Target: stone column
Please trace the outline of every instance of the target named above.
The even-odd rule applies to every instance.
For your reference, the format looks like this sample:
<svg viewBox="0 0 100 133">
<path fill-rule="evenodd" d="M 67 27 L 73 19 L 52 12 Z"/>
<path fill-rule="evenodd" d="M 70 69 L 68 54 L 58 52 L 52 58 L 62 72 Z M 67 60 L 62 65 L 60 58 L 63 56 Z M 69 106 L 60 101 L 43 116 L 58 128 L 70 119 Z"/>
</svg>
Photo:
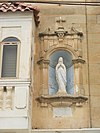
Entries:
<svg viewBox="0 0 100 133">
<path fill-rule="evenodd" d="M 74 68 L 74 85 L 75 91 L 75 95 L 84 95 L 83 83 L 83 79 L 82 66 L 85 62 L 83 59 L 75 59 L 73 60 Z"/>
<path fill-rule="evenodd" d="M 76 34 L 73 36 L 74 40 L 74 50 L 78 52 L 78 56 L 81 57 L 82 57 L 82 38 Z"/>
<path fill-rule="evenodd" d="M 49 41 L 52 39 L 48 38 L 48 36 L 45 36 L 43 42 L 44 40 L 43 47 L 43 51 L 46 52 L 47 52 L 50 46 L 51 45 L 47 42 L 51 42 Z M 43 55 L 43 54 L 42 53 L 42 55 Z"/>
<path fill-rule="evenodd" d="M 0 86 L 0 110 L 2 110 L 3 106 L 3 98 L 4 88 Z"/>
<path fill-rule="evenodd" d="M 40 52 L 40 56 L 44 55 L 44 38 L 43 37 L 39 38 L 41 39 Z"/>
<path fill-rule="evenodd" d="M 41 78 L 41 83 L 40 84 L 41 88 L 39 88 L 43 90 L 42 91 L 41 93 L 45 95 L 46 93 L 47 95 L 49 90 L 48 89 L 48 72 L 49 64 L 49 60 L 42 59 L 38 61 L 38 63 L 40 66 L 41 72 L 41 76 L 40 74 Z"/>
<path fill-rule="evenodd" d="M 75 34 L 73 38 L 74 38 L 74 50 L 77 51 L 78 51 L 78 38 L 76 34 Z"/>
<path fill-rule="evenodd" d="M 78 47 L 79 57 L 82 57 L 82 40 L 79 36 L 77 39 L 78 40 L 77 44 L 78 42 Z"/>
<path fill-rule="evenodd" d="M 6 102 L 6 107 L 4 108 L 8 109 L 12 109 L 12 93 L 13 87 L 9 86 L 9 88 L 7 85 L 7 89 Z"/>
</svg>

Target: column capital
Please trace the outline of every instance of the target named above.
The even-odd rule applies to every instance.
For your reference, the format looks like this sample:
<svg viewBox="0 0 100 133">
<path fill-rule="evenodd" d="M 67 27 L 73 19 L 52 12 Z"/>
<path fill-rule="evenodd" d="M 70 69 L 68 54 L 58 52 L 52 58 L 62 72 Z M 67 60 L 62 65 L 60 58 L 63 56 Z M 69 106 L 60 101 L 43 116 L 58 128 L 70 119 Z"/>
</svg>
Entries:
<svg viewBox="0 0 100 133">
<path fill-rule="evenodd" d="M 43 67 L 41 68 L 47 68 L 50 62 L 51 61 L 43 58 L 41 58 L 36 62 L 41 66 Z"/>
<path fill-rule="evenodd" d="M 74 59 L 72 60 L 73 64 L 77 64 L 80 63 L 84 64 L 85 62 L 85 60 L 81 58 L 77 58 L 79 59 Z"/>
</svg>

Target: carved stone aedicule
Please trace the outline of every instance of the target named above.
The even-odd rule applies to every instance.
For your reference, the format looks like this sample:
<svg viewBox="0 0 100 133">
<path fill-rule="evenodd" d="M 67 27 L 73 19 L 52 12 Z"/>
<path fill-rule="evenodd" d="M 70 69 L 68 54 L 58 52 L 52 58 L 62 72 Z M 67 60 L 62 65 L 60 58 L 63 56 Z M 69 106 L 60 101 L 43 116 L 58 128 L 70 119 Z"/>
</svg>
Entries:
<svg viewBox="0 0 100 133">
<path fill-rule="evenodd" d="M 80 57 L 82 57 L 82 40 L 83 34 L 82 32 L 78 30 L 72 25 L 70 29 L 65 29 L 67 28 L 63 26 L 63 23 L 67 22 L 60 17 L 61 18 L 56 21 L 57 25 L 55 29 L 49 28 L 44 31 L 45 32 L 39 33 L 41 49 L 41 56 L 45 56 L 45 52 L 46 53 L 50 50 L 55 48 L 64 47 L 70 48 Z"/>
<path fill-rule="evenodd" d="M 84 96 L 83 81 L 83 77 L 82 79 L 83 74 L 83 70 L 82 69 L 83 65 L 85 62 L 82 58 L 82 41 L 83 33 L 72 25 L 70 29 L 66 29 L 66 25 L 63 24 L 67 21 L 60 17 L 60 18 L 56 20 L 56 24 L 55 29 L 49 28 L 44 31 L 44 32 L 39 34 L 40 40 L 40 57 L 38 61 L 36 62 L 39 64 L 40 68 L 40 76 L 41 80 L 40 87 L 41 92 L 39 97 L 37 99 L 43 106 L 47 106 L 49 104 L 55 106 L 70 106 L 72 105 L 81 106 L 88 98 Z"/>
<path fill-rule="evenodd" d="M 42 88 L 40 89 L 42 90 L 41 97 L 40 95 L 37 99 L 41 104 L 41 106 L 48 106 L 49 104 L 53 106 L 82 106 L 85 101 L 87 101 L 88 98 L 84 96 L 83 82 L 82 73 L 82 66 L 85 62 L 82 58 L 72 59 L 72 57 L 70 53 L 63 51 L 57 51 L 50 57 L 50 61 L 46 60 L 43 59 L 43 58 L 37 63 L 43 66 L 43 64 L 46 64 L 44 65 L 49 67 L 43 67 L 42 67 L 41 71 L 43 76 L 42 76 L 41 80 L 41 84 Z M 61 55 L 64 57 L 59 57 L 59 55 Z M 48 78 L 49 76 L 49 80 Z M 70 70 L 67 70 L 68 69 Z"/>
</svg>

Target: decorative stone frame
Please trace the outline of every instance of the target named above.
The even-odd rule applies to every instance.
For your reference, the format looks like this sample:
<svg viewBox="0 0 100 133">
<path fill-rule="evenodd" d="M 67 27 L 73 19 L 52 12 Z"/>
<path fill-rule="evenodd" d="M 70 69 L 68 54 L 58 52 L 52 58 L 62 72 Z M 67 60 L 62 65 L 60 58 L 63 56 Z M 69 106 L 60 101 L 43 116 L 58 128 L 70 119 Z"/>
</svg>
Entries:
<svg viewBox="0 0 100 133">
<path fill-rule="evenodd" d="M 4 38 L 1 43 L 0 46 L 1 44 L 0 48 L 1 46 L 0 53 L 1 51 L 0 56 L 0 65 L 1 63 L 0 68 L 0 79 L 4 79 L 13 78 L 13 79 L 18 78 L 19 74 L 19 66 L 18 68 L 19 64 L 19 59 L 20 51 L 20 47 L 21 43 L 19 39 L 13 36 L 9 36 L 9 37 Z M 2 67 L 3 55 L 3 47 L 6 46 L 10 46 L 8 45 L 15 46 L 16 44 L 17 48 L 17 59 L 16 63 L 17 61 L 16 66 L 16 76 L 14 77 L 2 77 L 1 75 L 2 71 Z M 11 41 L 9 39 L 16 39 Z M 16 41 L 15 42 L 15 40 L 16 40 Z"/>
<path fill-rule="evenodd" d="M 49 104 L 53 106 L 64 106 L 68 105 L 69 106 L 74 105 L 81 106 L 88 98 L 84 96 L 83 82 L 82 75 L 82 66 L 84 65 L 85 61 L 82 57 L 82 41 L 83 33 L 77 30 L 73 27 L 71 27 L 69 31 L 66 31 L 63 26 L 59 26 L 57 30 L 55 31 L 51 31 L 49 28 L 46 32 L 42 33 L 39 34 L 40 40 L 40 59 L 36 62 L 39 64 L 41 71 L 41 85 L 40 85 L 42 90 L 40 96 L 36 99 L 40 102 L 42 106 L 46 106 Z M 73 60 L 72 60 L 74 67 L 74 96 L 65 94 L 57 95 L 49 95 L 48 90 L 48 75 L 49 61 L 50 55 L 54 52 L 59 50 L 62 50 L 67 51 L 70 53 L 71 53 Z"/>
</svg>

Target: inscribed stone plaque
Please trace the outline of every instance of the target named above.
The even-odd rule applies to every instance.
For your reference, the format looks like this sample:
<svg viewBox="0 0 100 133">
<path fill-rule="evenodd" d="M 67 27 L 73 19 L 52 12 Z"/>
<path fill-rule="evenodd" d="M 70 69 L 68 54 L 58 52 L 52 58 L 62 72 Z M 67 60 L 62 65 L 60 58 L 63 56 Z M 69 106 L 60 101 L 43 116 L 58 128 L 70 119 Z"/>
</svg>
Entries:
<svg viewBox="0 0 100 133">
<path fill-rule="evenodd" d="M 72 117 L 72 109 L 69 107 L 60 107 L 62 108 L 58 107 L 59 108 L 55 107 L 57 108 L 53 108 L 53 116 L 56 117 Z"/>
</svg>

